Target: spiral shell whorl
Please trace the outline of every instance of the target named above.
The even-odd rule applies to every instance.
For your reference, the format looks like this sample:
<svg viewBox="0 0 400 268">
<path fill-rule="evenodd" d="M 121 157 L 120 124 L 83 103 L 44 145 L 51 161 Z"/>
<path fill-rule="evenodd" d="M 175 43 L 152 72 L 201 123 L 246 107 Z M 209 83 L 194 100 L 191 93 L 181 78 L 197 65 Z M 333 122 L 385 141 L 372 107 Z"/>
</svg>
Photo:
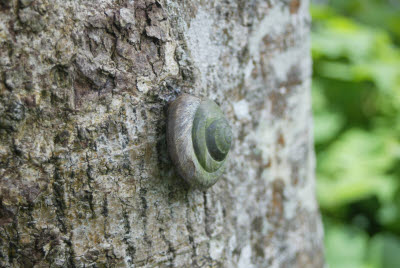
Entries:
<svg viewBox="0 0 400 268">
<path fill-rule="evenodd" d="M 196 156 L 204 169 L 209 172 L 214 172 L 221 166 L 230 148 L 231 142 L 231 131 L 227 122 L 219 107 L 213 101 L 203 101 L 198 108 L 195 115 L 193 123 L 192 136 L 193 144 Z"/>
<path fill-rule="evenodd" d="M 224 160 L 230 148 L 232 140 L 232 135 L 231 130 L 226 120 L 224 118 L 218 119 L 212 122 L 206 131 L 206 141 L 207 147 L 213 159 L 220 161 Z"/>
<path fill-rule="evenodd" d="M 224 164 L 232 142 L 232 133 L 229 125 L 218 105 L 210 100 L 203 100 L 184 93 L 169 105 L 167 135 L 168 148 L 172 159 L 180 175 L 191 185 L 196 187 L 205 189 L 211 186 L 218 180 L 224 169 Z"/>
</svg>

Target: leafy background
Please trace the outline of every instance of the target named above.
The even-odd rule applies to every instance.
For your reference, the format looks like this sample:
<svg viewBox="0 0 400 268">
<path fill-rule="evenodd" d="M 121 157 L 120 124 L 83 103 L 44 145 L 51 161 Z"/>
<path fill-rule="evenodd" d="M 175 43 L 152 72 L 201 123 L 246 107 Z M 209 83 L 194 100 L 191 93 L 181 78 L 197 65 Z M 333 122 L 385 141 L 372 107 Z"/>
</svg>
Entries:
<svg viewBox="0 0 400 268">
<path fill-rule="evenodd" d="M 321 0 L 312 2 L 311 11 L 313 19 L 312 28 L 312 52 L 314 64 L 313 87 L 313 103 L 315 126 L 315 144 L 317 155 L 317 193 L 324 221 L 326 258 L 330 267 L 352 268 L 357 267 L 400 267 L 400 0 Z"/>
</svg>

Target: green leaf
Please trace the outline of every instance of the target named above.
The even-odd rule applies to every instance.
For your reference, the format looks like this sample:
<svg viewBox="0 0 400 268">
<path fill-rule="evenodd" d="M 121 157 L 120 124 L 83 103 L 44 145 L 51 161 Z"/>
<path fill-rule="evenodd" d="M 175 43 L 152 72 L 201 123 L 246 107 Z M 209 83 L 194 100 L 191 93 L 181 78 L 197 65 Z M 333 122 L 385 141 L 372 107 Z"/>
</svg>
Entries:
<svg viewBox="0 0 400 268">
<path fill-rule="evenodd" d="M 327 262 L 331 268 L 342 268 L 369 267 L 366 262 L 366 255 L 368 248 L 368 235 L 359 229 L 346 225 L 334 224 L 327 222 L 325 224 L 326 229 L 325 238 L 325 246 Z"/>
<path fill-rule="evenodd" d="M 397 181 L 385 171 L 393 164 L 394 159 L 391 154 L 391 143 L 387 144 L 384 136 L 381 136 L 357 129 L 353 129 L 346 132 L 334 143 L 330 146 L 328 150 L 320 154 L 317 170 L 317 194 L 321 207 L 328 209 L 339 207 L 343 205 L 375 195 L 383 202 L 390 200 L 393 196 L 396 189 Z"/>
<path fill-rule="evenodd" d="M 379 234 L 375 236 L 371 239 L 368 252 L 369 252 L 368 257 L 369 255 L 368 261 L 375 267 L 383 267 L 387 268 L 398 267 L 400 266 L 400 239 L 395 237 L 393 234 L 387 233 Z"/>
</svg>

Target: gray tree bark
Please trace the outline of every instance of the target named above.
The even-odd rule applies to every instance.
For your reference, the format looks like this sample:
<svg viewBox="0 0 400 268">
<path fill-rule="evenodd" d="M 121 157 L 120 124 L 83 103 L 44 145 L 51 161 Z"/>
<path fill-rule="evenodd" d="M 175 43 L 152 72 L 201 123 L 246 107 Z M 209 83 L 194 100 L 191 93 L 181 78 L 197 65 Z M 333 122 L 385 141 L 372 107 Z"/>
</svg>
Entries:
<svg viewBox="0 0 400 268">
<path fill-rule="evenodd" d="M 307 0 L 220 0 L 216 1 L 158 0 L 86 0 L 76 1 L 54 0 L 0 0 L 0 267 L 206 267 L 323 267 L 322 229 L 314 192 L 314 163 L 310 93 L 311 62 L 309 48 L 310 19 Z M 233 128 L 234 142 L 227 163 L 227 169 L 220 181 L 206 192 L 192 189 L 179 178 L 166 151 L 166 105 L 183 92 L 212 99 L 220 104 Z"/>
</svg>

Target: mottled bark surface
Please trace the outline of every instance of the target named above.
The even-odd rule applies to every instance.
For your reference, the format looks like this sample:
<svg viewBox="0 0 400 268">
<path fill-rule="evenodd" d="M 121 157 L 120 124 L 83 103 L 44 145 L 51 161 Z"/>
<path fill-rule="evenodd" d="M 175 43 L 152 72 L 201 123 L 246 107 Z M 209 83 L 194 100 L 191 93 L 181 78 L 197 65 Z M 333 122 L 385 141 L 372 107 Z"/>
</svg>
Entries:
<svg viewBox="0 0 400 268">
<path fill-rule="evenodd" d="M 0 0 L 0 267 L 154 267 L 158 266 L 289 267 L 321 267 L 323 263 L 321 223 L 314 195 L 314 163 L 310 95 L 311 61 L 309 51 L 309 26 L 308 1 L 291 0 L 245 1 L 120 0 L 78 1 L 54 0 Z M 220 104 L 233 128 L 234 141 L 224 177 L 208 191 L 191 190 L 178 176 L 171 164 L 166 147 L 166 109 L 168 102 L 183 92 L 208 97 Z"/>
</svg>

